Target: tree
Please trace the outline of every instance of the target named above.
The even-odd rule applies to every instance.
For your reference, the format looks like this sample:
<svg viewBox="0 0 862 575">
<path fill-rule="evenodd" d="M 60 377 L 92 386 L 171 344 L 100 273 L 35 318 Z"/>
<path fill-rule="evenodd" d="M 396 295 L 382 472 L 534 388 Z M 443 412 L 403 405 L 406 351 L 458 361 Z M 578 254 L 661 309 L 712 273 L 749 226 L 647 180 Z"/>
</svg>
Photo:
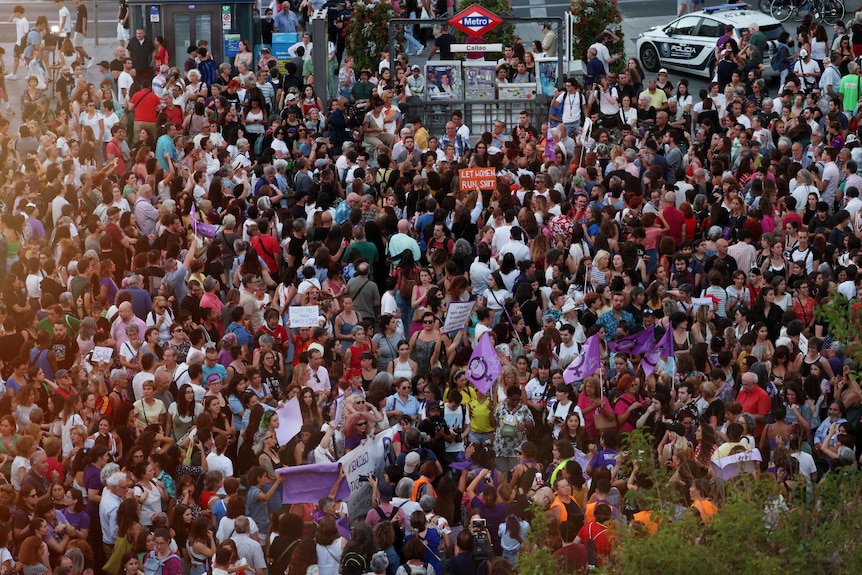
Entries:
<svg viewBox="0 0 862 575">
<path fill-rule="evenodd" d="M 364 68 L 376 69 L 376 65 L 381 51 L 388 46 L 388 24 L 390 20 L 396 17 L 392 4 L 384 0 L 359 0 L 353 6 L 353 12 L 347 24 L 346 35 L 346 52 L 355 59 L 355 70 L 359 71 Z M 400 31 L 396 42 L 397 46 L 403 45 Z"/>
<path fill-rule="evenodd" d="M 613 29 L 619 40 L 614 42 L 611 56 L 618 55 L 622 57 L 610 66 L 615 70 L 619 71 L 625 68 L 626 60 L 624 42 L 624 36 L 620 26 L 622 18 L 615 0 L 573 0 L 570 11 L 573 15 L 572 46 L 572 59 L 587 61 L 587 49 L 596 42 L 599 35 L 607 28 Z"/>
</svg>

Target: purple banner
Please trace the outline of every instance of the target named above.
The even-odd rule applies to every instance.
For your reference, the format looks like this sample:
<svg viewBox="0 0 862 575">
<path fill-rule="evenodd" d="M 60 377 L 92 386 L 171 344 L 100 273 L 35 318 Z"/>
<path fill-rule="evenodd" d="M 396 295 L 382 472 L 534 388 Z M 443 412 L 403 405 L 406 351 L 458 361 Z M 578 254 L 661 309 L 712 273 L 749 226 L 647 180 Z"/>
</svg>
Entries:
<svg viewBox="0 0 862 575">
<path fill-rule="evenodd" d="M 340 464 L 334 462 L 330 463 L 310 464 L 276 469 L 275 472 L 284 476 L 283 489 L 283 503 L 316 503 L 323 497 L 328 496 L 333 486 L 338 479 Z M 346 499 L 351 495 L 348 481 L 342 481 L 335 498 L 339 500 Z"/>
</svg>

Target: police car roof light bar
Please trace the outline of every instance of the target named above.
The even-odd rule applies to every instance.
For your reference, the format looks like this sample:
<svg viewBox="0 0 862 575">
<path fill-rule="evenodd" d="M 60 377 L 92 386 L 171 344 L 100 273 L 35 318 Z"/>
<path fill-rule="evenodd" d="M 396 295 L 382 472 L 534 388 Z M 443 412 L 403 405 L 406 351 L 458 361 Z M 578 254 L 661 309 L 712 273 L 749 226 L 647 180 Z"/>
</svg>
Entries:
<svg viewBox="0 0 862 575">
<path fill-rule="evenodd" d="M 743 4 L 725 4 L 706 8 L 702 11 L 707 14 L 712 14 L 717 12 L 735 10 L 745 10 L 750 8 L 747 4 L 741 3 Z"/>
</svg>

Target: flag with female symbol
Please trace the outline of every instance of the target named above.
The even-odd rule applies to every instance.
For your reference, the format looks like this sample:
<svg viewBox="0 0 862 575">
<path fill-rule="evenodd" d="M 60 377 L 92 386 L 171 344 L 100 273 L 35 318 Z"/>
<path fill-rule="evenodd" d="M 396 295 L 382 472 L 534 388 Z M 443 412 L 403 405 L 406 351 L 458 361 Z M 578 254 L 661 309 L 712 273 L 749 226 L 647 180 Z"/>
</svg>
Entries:
<svg viewBox="0 0 862 575">
<path fill-rule="evenodd" d="M 674 349 L 673 328 L 669 323 L 665 332 L 661 339 L 655 345 L 650 352 L 645 355 L 640 362 L 643 369 L 645 377 L 649 377 L 654 371 L 659 362 L 661 356 L 667 357 L 673 354 Z"/>
<path fill-rule="evenodd" d="M 581 349 L 581 353 L 574 358 L 563 374 L 564 382 L 570 384 L 582 380 L 594 374 L 601 366 L 601 343 L 597 333 L 587 339 Z"/>
<path fill-rule="evenodd" d="M 501 362 L 497 355 L 494 345 L 489 334 L 485 333 L 477 344 L 472 354 L 465 374 L 468 380 L 481 392 L 487 394 L 496 380 L 502 372 L 503 367 Z"/>
<path fill-rule="evenodd" d="M 643 330 L 631 335 L 608 342 L 608 346 L 611 351 L 615 353 L 623 352 L 629 354 L 630 356 L 645 353 L 652 349 L 654 341 L 654 327 L 651 326 L 647 329 Z"/>
</svg>

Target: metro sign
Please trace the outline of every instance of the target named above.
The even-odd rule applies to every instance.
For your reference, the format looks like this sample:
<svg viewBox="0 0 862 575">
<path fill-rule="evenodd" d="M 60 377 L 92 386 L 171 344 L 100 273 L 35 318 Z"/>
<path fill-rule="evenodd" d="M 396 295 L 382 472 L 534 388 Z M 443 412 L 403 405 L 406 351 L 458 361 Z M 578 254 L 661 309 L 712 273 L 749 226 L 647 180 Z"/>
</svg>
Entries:
<svg viewBox="0 0 862 575">
<path fill-rule="evenodd" d="M 447 23 L 471 37 L 479 37 L 499 26 L 503 23 L 503 19 L 478 4 L 474 4 L 454 16 Z"/>
</svg>

